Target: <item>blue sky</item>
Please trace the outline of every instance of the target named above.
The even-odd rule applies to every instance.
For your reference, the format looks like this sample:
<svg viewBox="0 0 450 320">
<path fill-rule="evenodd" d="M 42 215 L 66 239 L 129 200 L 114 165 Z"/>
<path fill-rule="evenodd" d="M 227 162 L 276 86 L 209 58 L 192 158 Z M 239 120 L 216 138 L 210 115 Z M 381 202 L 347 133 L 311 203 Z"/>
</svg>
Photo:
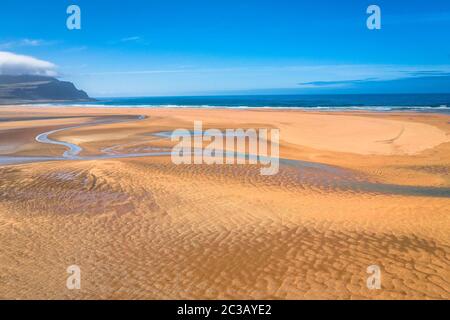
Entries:
<svg viewBox="0 0 450 320">
<path fill-rule="evenodd" d="M 396 83 L 396 91 L 405 92 L 422 88 L 421 82 L 427 83 L 426 90 L 438 92 L 450 92 L 450 0 L 371 1 L 359 0 L 326 1 L 262 0 L 189 0 L 131 0 L 125 1 L 87 0 L 44 0 L 38 1 L 2 0 L 0 4 L 0 51 L 29 56 L 52 63 L 60 77 L 74 82 L 93 96 L 178 95 L 252 92 L 265 93 L 287 92 L 292 93 L 334 93 L 383 91 Z M 70 31 L 66 28 L 66 8 L 73 3 L 79 5 L 82 13 L 82 29 Z M 382 14 L 382 30 L 368 30 L 366 26 L 366 9 L 371 4 L 379 4 Z"/>
</svg>

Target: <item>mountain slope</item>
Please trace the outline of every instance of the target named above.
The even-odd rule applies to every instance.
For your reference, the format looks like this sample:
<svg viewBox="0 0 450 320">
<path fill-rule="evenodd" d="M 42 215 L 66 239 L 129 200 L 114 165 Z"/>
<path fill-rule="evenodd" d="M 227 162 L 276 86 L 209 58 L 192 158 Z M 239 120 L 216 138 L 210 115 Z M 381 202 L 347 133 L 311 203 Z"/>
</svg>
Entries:
<svg viewBox="0 0 450 320">
<path fill-rule="evenodd" d="M 73 102 L 89 101 L 93 100 L 83 91 L 76 88 L 73 83 L 59 80 L 53 77 L 26 75 L 0 75 L 0 104 L 14 104 L 19 103 L 42 102 L 75 101 Z"/>
</svg>

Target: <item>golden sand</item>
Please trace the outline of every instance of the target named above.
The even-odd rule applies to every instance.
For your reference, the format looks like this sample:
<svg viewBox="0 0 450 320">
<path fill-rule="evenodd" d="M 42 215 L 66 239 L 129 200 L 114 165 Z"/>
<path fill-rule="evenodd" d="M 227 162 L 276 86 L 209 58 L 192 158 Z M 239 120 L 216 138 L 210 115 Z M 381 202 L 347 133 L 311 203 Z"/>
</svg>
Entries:
<svg viewBox="0 0 450 320">
<path fill-rule="evenodd" d="M 170 298 L 237 299 L 351 299 L 450 299 L 450 193 L 450 116 L 433 114 L 348 112 L 318 113 L 287 110 L 133 109 L 2 107 L 0 114 L 0 156 L 60 156 L 66 147 L 39 143 L 34 139 L 42 132 L 83 124 L 87 125 L 53 134 L 52 139 L 74 143 L 82 147 L 82 156 L 100 155 L 106 148 L 120 154 L 143 152 L 151 147 L 171 147 L 171 141 L 149 139 L 151 133 L 193 127 L 193 120 L 202 120 L 205 128 L 279 128 L 281 141 L 280 153 L 282 158 L 324 164 L 332 167 L 283 165 L 276 176 L 261 176 L 258 167 L 253 165 L 173 165 L 168 156 L 91 160 L 50 161 L 0 166 L 0 298 L 27 299 L 166 299 Z M 368 290 L 366 268 L 371 265 L 380 265 L 382 274 L 382 290 Z M 71 264 L 81 267 L 81 290 L 66 289 L 67 269 Z M 94 119 L 146 115 L 146 120 L 106 124 L 89 125 Z"/>
</svg>

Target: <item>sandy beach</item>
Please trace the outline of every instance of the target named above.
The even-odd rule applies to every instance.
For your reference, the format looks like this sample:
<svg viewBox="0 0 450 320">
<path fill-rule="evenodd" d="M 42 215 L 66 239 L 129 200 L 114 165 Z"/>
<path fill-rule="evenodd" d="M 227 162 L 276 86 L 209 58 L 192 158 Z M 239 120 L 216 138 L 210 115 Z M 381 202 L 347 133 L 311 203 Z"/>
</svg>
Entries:
<svg viewBox="0 0 450 320">
<path fill-rule="evenodd" d="M 239 109 L 31 107 L 3 106 L 0 110 L 0 299 L 375 299 L 450 299 L 450 116 L 430 113 L 310 112 L 295 110 Z M 195 120 L 202 120 L 204 128 L 276 128 L 280 130 L 280 172 L 273 176 L 261 176 L 257 165 L 175 165 L 166 153 L 175 143 L 154 134 L 182 128 L 191 129 Z M 66 289 L 67 269 L 71 264 L 80 266 L 82 274 L 81 290 Z M 370 291 L 366 285 L 369 265 L 381 266 L 382 289 Z M 79 147 L 75 157 L 62 157 L 72 146 Z M 42 143 L 38 135 L 64 144 Z"/>
</svg>

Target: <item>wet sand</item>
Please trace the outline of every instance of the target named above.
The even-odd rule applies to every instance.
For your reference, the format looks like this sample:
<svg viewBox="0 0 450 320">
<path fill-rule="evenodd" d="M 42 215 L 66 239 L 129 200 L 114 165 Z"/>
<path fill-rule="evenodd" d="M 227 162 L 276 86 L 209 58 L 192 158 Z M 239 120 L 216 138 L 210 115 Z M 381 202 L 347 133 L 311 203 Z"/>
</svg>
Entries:
<svg viewBox="0 0 450 320">
<path fill-rule="evenodd" d="M 0 115 L 0 298 L 77 299 L 166 299 L 170 298 L 233 299 L 271 298 L 280 299 L 421 299 L 450 299 L 450 117 L 446 115 L 402 113 L 335 112 L 325 113 L 281 110 L 132 109 L 1 107 Z M 257 165 L 173 165 L 167 152 L 174 144 L 159 133 L 181 128 L 192 129 L 194 120 L 202 120 L 205 128 L 280 128 L 282 166 L 277 176 L 261 176 Z M 382 269 L 382 290 L 370 290 L 366 287 L 367 267 L 376 264 Z M 81 290 L 66 289 L 67 266 L 79 264 L 82 274 Z"/>
</svg>

